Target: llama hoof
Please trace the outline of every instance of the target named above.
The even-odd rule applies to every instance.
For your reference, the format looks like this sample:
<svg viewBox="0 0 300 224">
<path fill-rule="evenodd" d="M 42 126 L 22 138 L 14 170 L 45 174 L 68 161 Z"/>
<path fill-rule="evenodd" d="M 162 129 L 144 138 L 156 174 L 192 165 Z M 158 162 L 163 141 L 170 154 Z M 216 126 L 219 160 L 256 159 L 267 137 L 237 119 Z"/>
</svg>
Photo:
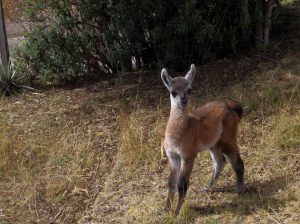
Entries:
<svg viewBox="0 0 300 224">
<path fill-rule="evenodd" d="M 162 212 L 165 213 L 169 212 L 170 209 L 166 207 L 162 209 Z"/>
<path fill-rule="evenodd" d="M 238 186 L 237 191 L 237 195 L 239 195 L 243 193 L 244 191 L 244 187 L 242 186 Z"/>
<path fill-rule="evenodd" d="M 202 188 L 201 191 L 201 193 L 211 193 L 212 192 L 212 188 Z"/>
</svg>

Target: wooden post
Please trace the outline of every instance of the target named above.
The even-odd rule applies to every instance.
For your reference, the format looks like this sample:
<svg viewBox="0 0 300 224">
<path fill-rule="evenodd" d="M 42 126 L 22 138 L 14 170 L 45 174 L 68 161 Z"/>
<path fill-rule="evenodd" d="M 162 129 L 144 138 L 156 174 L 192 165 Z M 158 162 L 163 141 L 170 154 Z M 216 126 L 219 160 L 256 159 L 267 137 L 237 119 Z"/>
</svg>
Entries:
<svg viewBox="0 0 300 224">
<path fill-rule="evenodd" d="M 0 0 L 0 46 L 1 62 L 2 66 L 7 68 L 9 61 L 9 51 L 8 47 L 7 36 L 6 32 L 4 16 L 2 4 L 2 0 Z"/>
</svg>

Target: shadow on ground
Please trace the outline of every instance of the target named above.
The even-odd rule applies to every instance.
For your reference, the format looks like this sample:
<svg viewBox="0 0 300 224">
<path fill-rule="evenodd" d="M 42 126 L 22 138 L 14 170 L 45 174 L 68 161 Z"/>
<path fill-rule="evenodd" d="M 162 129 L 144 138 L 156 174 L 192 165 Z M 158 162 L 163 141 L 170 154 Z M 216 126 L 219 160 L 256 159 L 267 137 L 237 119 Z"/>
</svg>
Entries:
<svg viewBox="0 0 300 224">
<path fill-rule="evenodd" d="M 217 205 L 195 206 L 191 206 L 191 209 L 197 213 L 195 214 L 204 215 L 226 213 L 237 213 L 240 215 L 251 215 L 254 210 L 261 209 L 268 210 L 269 208 L 268 204 L 272 204 L 272 209 L 276 209 L 280 206 L 283 206 L 288 199 L 279 200 L 273 197 L 277 192 L 285 189 L 287 185 L 286 180 L 286 176 L 280 176 L 267 181 L 250 183 L 245 185 L 245 190 L 242 194 L 235 198 L 231 201 L 225 202 Z M 211 194 L 219 192 L 228 193 L 234 193 L 235 186 L 231 186 L 227 188 L 215 188 Z"/>
</svg>

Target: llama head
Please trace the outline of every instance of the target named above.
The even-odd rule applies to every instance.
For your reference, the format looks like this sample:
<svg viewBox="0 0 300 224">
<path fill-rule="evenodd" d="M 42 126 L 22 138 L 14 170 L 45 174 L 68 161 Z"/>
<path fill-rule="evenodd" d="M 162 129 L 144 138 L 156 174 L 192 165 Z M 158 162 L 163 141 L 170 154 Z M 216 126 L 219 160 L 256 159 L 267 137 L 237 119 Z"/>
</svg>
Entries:
<svg viewBox="0 0 300 224">
<path fill-rule="evenodd" d="M 161 77 L 165 86 L 166 86 L 170 93 L 171 102 L 171 106 L 179 109 L 183 109 L 188 105 L 189 97 L 190 93 L 191 95 L 192 88 L 192 84 L 194 77 L 196 73 L 196 69 L 194 64 L 192 64 L 189 71 L 188 72 L 184 77 L 179 77 L 173 78 L 169 76 L 167 71 L 164 67 L 161 72 Z"/>
</svg>

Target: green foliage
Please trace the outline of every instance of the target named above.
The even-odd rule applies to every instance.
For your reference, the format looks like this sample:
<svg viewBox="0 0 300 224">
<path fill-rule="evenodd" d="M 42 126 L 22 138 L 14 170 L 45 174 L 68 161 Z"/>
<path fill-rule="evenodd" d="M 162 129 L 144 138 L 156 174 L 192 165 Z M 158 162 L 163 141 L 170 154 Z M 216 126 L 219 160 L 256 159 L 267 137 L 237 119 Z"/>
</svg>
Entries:
<svg viewBox="0 0 300 224">
<path fill-rule="evenodd" d="M 85 75 L 87 72 L 81 56 L 79 51 L 73 50 L 77 47 L 76 42 L 79 41 L 72 33 L 64 35 L 58 31 L 58 27 L 52 27 L 46 33 L 40 29 L 36 29 L 34 32 L 30 33 L 28 37 L 19 50 L 22 56 L 23 61 L 30 66 L 30 71 L 31 73 L 29 79 L 32 83 L 38 74 L 42 75 L 45 78 L 50 81 L 57 79 L 60 81 L 65 81 L 81 75 Z"/>
<path fill-rule="evenodd" d="M 146 68 L 166 66 L 181 70 L 185 69 L 192 62 L 198 64 L 216 58 L 236 54 L 249 46 L 250 32 L 243 32 L 249 27 L 240 22 L 240 1 L 222 1 L 212 0 L 198 1 L 194 0 L 176 1 L 162 1 L 156 0 L 150 1 L 100 0 L 73 1 L 49 0 L 25 0 L 21 6 L 25 12 L 25 18 L 37 25 L 34 30 L 28 34 L 26 41 L 19 50 L 19 57 L 29 70 L 30 80 L 33 81 L 37 76 L 50 81 L 57 80 L 61 82 L 69 81 L 77 77 L 120 71 L 127 71 L 132 69 L 131 61 L 134 56 L 138 68 Z"/>
<path fill-rule="evenodd" d="M 16 85 L 16 81 L 19 81 L 19 78 L 14 74 L 16 74 L 11 65 L 11 61 L 10 60 L 7 66 L 1 65 L 0 66 L 0 95 L 9 95 L 16 91 L 18 86 Z"/>
</svg>

